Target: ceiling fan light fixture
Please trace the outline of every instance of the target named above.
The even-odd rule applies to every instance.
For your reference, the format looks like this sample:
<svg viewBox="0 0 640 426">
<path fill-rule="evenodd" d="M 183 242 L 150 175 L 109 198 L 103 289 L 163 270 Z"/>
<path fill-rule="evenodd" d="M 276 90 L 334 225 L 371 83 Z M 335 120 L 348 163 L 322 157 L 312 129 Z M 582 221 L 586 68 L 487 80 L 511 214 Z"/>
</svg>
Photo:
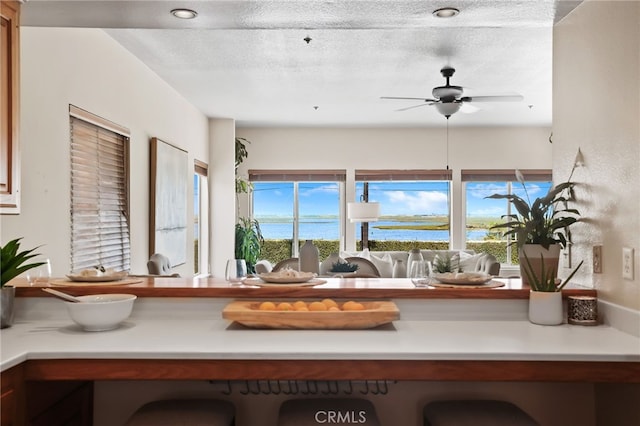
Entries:
<svg viewBox="0 0 640 426">
<path fill-rule="evenodd" d="M 446 117 L 448 117 L 454 114 L 460 110 L 461 104 L 457 102 L 449 102 L 445 103 L 436 103 L 435 106 L 440 113 Z"/>
<path fill-rule="evenodd" d="M 457 9 L 452 7 L 443 7 L 445 8 L 440 8 L 433 11 L 432 14 L 434 17 L 441 18 L 451 18 L 456 16 L 461 12 Z"/>
<path fill-rule="evenodd" d="M 172 9 L 170 13 L 175 17 L 181 19 L 194 19 L 198 14 L 197 12 L 189 9 L 179 8 L 177 9 Z"/>
</svg>

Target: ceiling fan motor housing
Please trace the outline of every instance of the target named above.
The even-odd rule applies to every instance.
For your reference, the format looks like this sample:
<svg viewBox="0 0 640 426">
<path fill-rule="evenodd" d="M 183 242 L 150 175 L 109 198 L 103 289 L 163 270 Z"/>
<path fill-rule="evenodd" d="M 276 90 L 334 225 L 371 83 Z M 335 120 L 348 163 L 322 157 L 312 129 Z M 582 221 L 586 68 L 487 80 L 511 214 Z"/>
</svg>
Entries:
<svg viewBox="0 0 640 426">
<path fill-rule="evenodd" d="M 463 93 L 463 89 L 459 86 L 448 85 L 444 86 L 435 87 L 432 91 L 432 95 L 437 99 L 443 102 L 452 102 L 461 97 Z"/>
</svg>

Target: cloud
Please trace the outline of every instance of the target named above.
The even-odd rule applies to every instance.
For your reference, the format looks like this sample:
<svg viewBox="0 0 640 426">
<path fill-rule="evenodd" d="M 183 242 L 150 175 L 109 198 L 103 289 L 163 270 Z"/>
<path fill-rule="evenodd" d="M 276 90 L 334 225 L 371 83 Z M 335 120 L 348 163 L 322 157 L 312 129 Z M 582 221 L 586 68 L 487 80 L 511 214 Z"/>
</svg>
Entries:
<svg viewBox="0 0 640 426">
<path fill-rule="evenodd" d="M 319 193 L 324 194 L 337 194 L 339 189 L 338 184 L 327 184 L 325 185 L 317 186 L 313 186 L 309 188 L 300 187 L 299 195 L 307 197 L 312 196 Z"/>
<path fill-rule="evenodd" d="M 481 199 L 496 193 L 507 193 L 507 184 L 484 183 L 475 183 L 473 184 L 467 184 L 467 194 L 472 197 Z"/>
<path fill-rule="evenodd" d="M 386 211 L 382 214 L 431 214 L 435 213 L 444 214 L 448 212 L 448 198 L 447 193 L 435 191 L 420 191 L 408 193 L 403 191 L 386 191 L 382 194 L 386 196 L 390 204 L 383 203 L 383 207 L 393 211 Z"/>
</svg>

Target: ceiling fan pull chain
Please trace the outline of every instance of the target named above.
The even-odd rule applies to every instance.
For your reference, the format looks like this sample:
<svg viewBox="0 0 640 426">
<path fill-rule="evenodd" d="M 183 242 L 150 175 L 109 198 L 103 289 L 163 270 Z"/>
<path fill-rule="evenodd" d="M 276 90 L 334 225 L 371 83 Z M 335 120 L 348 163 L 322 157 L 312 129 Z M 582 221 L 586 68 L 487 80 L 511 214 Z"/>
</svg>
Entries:
<svg viewBox="0 0 640 426">
<path fill-rule="evenodd" d="M 447 116 L 446 119 L 446 170 L 449 170 L 449 116 Z"/>
</svg>

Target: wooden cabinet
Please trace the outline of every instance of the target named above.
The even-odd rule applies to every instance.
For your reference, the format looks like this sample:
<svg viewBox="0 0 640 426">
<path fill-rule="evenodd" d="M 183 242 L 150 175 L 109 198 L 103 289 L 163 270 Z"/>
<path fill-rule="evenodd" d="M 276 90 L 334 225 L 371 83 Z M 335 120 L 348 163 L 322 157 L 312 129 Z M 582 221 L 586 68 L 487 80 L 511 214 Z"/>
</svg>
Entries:
<svg viewBox="0 0 640 426">
<path fill-rule="evenodd" d="M 18 2 L 2 0 L 0 4 L 1 25 L 0 44 L 0 170 L 0 213 L 18 214 L 20 210 L 20 173 L 19 130 L 19 22 L 20 6 Z"/>
<path fill-rule="evenodd" d="M 1 384 L 0 404 L 1 420 L 0 426 L 91 426 L 93 422 L 93 382 L 89 381 L 25 381 L 25 365 L 21 364 L 2 372 L 0 380 Z"/>
<path fill-rule="evenodd" d="M 93 422 L 93 383 L 78 381 L 35 381 L 26 383 L 28 426 L 91 426 Z"/>
<path fill-rule="evenodd" d="M 1 373 L 1 379 L 0 409 L 1 417 L 1 426 L 19 426 L 25 423 L 25 402 L 24 390 L 23 369 L 23 365 L 19 365 Z"/>
</svg>

